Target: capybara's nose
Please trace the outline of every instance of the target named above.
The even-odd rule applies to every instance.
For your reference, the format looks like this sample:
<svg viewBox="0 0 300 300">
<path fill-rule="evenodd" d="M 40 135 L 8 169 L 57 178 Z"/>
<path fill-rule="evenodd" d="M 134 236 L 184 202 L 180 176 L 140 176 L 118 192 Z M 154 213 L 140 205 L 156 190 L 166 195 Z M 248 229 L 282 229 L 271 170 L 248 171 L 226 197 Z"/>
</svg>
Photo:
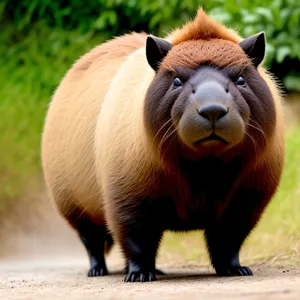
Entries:
<svg viewBox="0 0 300 300">
<path fill-rule="evenodd" d="M 198 113 L 203 117 L 207 119 L 212 122 L 214 122 L 218 120 L 227 114 L 228 110 L 224 105 L 220 104 L 212 103 L 214 104 L 207 104 L 203 106 L 198 109 Z"/>
<path fill-rule="evenodd" d="M 211 122 L 215 122 L 223 117 L 227 114 L 228 110 L 228 102 L 231 96 L 230 95 L 223 84 L 213 80 L 211 81 L 207 81 L 199 85 L 196 90 L 192 95 L 192 101 L 196 107 L 197 112 L 198 111 L 199 115 Z"/>
</svg>

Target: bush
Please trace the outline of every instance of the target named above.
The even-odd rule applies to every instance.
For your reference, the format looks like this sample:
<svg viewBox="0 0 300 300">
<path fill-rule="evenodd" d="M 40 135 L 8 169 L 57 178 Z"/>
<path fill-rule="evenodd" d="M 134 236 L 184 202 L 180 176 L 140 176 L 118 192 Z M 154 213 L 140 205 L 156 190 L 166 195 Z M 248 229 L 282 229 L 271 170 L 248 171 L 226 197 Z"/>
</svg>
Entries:
<svg viewBox="0 0 300 300">
<path fill-rule="evenodd" d="M 290 90 L 300 90 L 300 85 L 297 80 L 300 76 L 300 22 L 300 6 L 298 0 L 220 0 L 204 1 L 188 0 L 184 1 L 178 0 L 171 0 L 167 2 L 160 0 L 151 1 L 145 0 L 89 0 L 87 4 L 79 0 L 54 1 L 50 0 L 3 0 L 0 6 L 0 11 L 2 20 L 13 25 L 15 31 L 26 35 L 35 28 L 36 23 L 53 28 L 59 28 L 67 31 L 74 30 L 78 31 L 82 34 L 97 35 L 107 38 L 130 31 L 144 31 L 156 34 L 161 34 L 183 23 L 188 19 L 194 16 L 197 7 L 201 5 L 215 18 L 236 29 L 245 37 L 260 31 L 265 31 L 268 42 L 266 64 L 279 78 L 284 80 L 286 87 Z M 55 40 L 56 48 L 60 43 L 64 47 L 63 42 Z"/>
<path fill-rule="evenodd" d="M 260 31 L 265 31 L 267 39 L 267 54 L 265 62 L 278 77 L 283 80 L 285 85 L 288 90 L 296 90 L 300 91 L 300 11 L 300 5 L 298 0 L 273 0 L 275 1 L 263 0 L 241 1 L 225 0 L 223 8 L 222 6 L 215 7 L 210 10 L 210 15 L 238 30 L 241 35 L 245 37 Z"/>
<path fill-rule="evenodd" d="M 57 29 L 52 29 L 36 24 L 35 29 L 15 43 L 18 38 L 13 28 L 7 26 L 5 31 L 0 31 L 0 41 L 5 47 L 0 47 L 0 80 L 1 84 L 0 93 L 0 133 L 0 187 L 0 214 L 4 204 L 14 203 L 17 198 L 22 197 L 25 188 L 31 189 L 33 185 L 40 184 L 40 141 L 44 118 L 51 96 L 65 72 L 78 57 L 103 40 L 101 37 L 92 38 L 87 34 L 83 35 L 76 32 L 67 32 Z"/>
</svg>

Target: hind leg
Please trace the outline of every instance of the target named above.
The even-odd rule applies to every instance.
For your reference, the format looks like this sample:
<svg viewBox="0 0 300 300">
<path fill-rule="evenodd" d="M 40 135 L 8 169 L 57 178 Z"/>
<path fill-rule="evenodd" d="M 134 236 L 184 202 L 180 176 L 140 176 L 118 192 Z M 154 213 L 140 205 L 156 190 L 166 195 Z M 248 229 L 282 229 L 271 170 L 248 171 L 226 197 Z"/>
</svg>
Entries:
<svg viewBox="0 0 300 300">
<path fill-rule="evenodd" d="M 88 272 L 88 277 L 101 276 L 108 275 L 105 259 L 105 243 L 112 241 L 110 236 L 105 226 L 100 226 L 96 224 L 85 218 L 78 220 L 77 225 L 77 229 L 79 236 L 85 247 L 87 251 L 89 257 L 90 263 L 90 268 Z"/>
<path fill-rule="evenodd" d="M 54 197 L 57 207 L 61 215 L 67 220 L 69 224 L 77 233 L 80 239 L 84 245 L 88 254 L 90 262 L 90 268 L 87 275 L 90 277 L 95 276 L 100 276 L 107 275 L 108 273 L 105 260 L 105 252 L 108 252 L 109 248 L 112 246 L 113 242 L 111 235 L 108 232 L 104 220 L 99 224 L 93 222 L 89 216 L 85 213 L 75 204 L 76 202 L 69 193 L 64 191 Z"/>
</svg>

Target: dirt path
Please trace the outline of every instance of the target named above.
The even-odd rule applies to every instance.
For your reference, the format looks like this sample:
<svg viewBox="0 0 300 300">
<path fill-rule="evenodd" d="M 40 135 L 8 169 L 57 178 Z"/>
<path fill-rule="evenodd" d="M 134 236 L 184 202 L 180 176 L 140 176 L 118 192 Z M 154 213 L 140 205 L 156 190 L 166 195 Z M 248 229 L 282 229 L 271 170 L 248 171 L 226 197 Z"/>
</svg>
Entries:
<svg viewBox="0 0 300 300">
<path fill-rule="evenodd" d="M 300 299 L 300 269 L 287 269 L 289 268 L 256 270 L 254 277 L 217 278 L 212 272 L 202 269 L 179 269 L 166 267 L 162 270 L 169 272 L 167 277 L 159 277 L 159 281 L 152 283 L 123 283 L 124 276 L 121 272 L 122 264 L 109 259 L 109 266 L 113 275 L 99 278 L 87 278 L 85 274 L 87 263 L 85 257 L 77 257 L 73 259 L 63 258 L 48 259 L 8 260 L 0 263 L 0 299 L 4 300 L 19 299 L 37 300 L 68 299 L 78 300 L 111 299 L 171 299 L 175 300 L 180 299 L 248 299 L 276 300 L 287 299 Z"/>
<path fill-rule="evenodd" d="M 144 299 L 148 300 L 165 299 L 179 300 L 206 299 L 237 299 L 260 299 L 265 300 L 300 299 L 300 266 L 296 268 L 268 268 L 267 265 L 252 267 L 255 277 L 218 278 L 211 268 L 198 269 L 189 264 L 182 266 L 172 259 L 160 259 L 160 263 L 166 260 L 166 264 L 158 264 L 159 268 L 168 273 L 167 277 L 159 277 L 159 281 L 152 283 L 123 283 L 124 276 L 121 271 L 123 267 L 123 259 L 116 247 L 108 257 L 108 267 L 112 275 L 100 278 L 86 278 L 88 263 L 86 253 L 77 237 L 53 211 L 48 205 L 28 211 L 24 209 L 3 228 L 4 233 L 0 245 L 0 300 L 20 299 L 37 300 L 70 299 L 74 300 L 117 299 Z M 26 221 L 30 220 L 31 225 L 21 222 L 21 217 L 26 214 Z"/>
</svg>

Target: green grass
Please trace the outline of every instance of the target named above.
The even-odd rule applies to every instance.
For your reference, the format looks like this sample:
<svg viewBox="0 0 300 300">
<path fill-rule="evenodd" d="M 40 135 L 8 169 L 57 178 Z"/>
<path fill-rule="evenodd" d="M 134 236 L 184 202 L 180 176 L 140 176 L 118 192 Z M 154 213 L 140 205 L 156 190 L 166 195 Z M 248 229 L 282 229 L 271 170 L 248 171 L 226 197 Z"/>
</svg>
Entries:
<svg viewBox="0 0 300 300">
<path fill-rule="evenodd" d="M 8 30 L 0 32 L 0 57 L 1 61 L 0 76 L 0 172 L 0 209 L 22 197 L 31 188 L 35 187 L 34 183 L 39 182 L 41 178 L 40 157 L 40 140 L 44 118 L 51 95 L 65 72 L 78 57 L 96 44 L 102 41 L 104 37 L 95 37 L 83 36 L 75 32 L 70 33 L 55 31 L 38 27 L 19 42 L 20 37 L 12 37 L 12 33 Z M 287 137 L 287 147 L 286 164 L 281 184 L 278 193 L 266 211 L 259 225 L 250 236 L 242 250 L 242 260 L 262 260 L 269 257 L 279 257 L 283 254 L 291 261 L 299 259 L 300 223 L 299 219 L 300 201 L 300 125 L 288 130 Z M 175 234 L 167 233 L 162 244 L 161 259 L 165 261 L 172 260 L 202 264 L 207 264 L 208 259 L 202 234 L 193 232 L 189 234 Z"/>
<path fill-rule="evenodd" d="M 40 139 L 45 115 L 51 96 L 62 77 L 72 63 L 96 44 L 101 42 L 104 38 L 96 37 L 91 39 L 89 35 L 84 35 L 74 32 L 66 32 L 46 29 L 38 26 L 25 37 L 15 36 L 14 31 L 7 26 L 5 31 L 0 32 L 0 61 L 1 65 L 0 72 L 0 148 L 0 202 L 4 205 L 22 197 L 25 189 L 30 188 L 37 178 L 41 177 L 40 168 Z"/>
</svg>

